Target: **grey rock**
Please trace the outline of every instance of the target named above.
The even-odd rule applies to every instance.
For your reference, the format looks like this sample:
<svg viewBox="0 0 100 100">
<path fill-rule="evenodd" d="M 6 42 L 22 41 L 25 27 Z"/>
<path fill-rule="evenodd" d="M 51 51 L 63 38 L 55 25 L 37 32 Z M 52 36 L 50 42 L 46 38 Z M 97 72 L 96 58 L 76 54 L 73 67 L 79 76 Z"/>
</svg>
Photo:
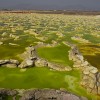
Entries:
<svg viewBox="0 0 100 100">
<path fill-rule="evenodd" d="M 13 96 L 17 94 L 18 92 L 16 90 L 6 89 L 0 89 L 0 94 L 4 95 L 8 95 Z"/>
<path fill-rule="evenodd" d="M 22 68 L 26 68 L 33 67 L 35 65 L 35 61 L 30 59 L 26 59 L 17 67 Z"/>
<path fill-rule="evenodd" d="M 6 67 L 11 68 L 16 68 L 18 66 L 15 64 L 6 64 Z"/>
<path fill-rule="evenodd" d="M 68 66 L 64 66 L 57 64 L 49 62 L 48 63 L 48 67 L 54 70 L 61 71 L 71 71 L 72 69 L 72 68 Z"/>
<path fill-rule="evenodd" d="M 17 60 L 10 59 L 10 63 L 13 64 L 19 65 L 21 63 Z"/>
<path fill-rule="evenodd" d="M 10 68 L 14 68 L 18 66 L 20 64 L 18 60 L 11 59 L 9 60 L 0 60 L 0 66 L 9 67 Z"/>
<path fill-rule="evenodd" d="M 39 58 L 35 61 L 35 66 L 40 67 L 47 67 L 48 66 L 48 62 L 46 60 Z"/>
<path fill-rule="evenodd" d="M 87 98 L 83 97 L 79 97 L 73 94 L 69 93 L 66 91 L 57 90 L 51 89 L 38 89 L 36 90 L 31 90 L 24 92 L 22 98 L 21 96 L 20 100 L 89 100 Z"/>
</svg>

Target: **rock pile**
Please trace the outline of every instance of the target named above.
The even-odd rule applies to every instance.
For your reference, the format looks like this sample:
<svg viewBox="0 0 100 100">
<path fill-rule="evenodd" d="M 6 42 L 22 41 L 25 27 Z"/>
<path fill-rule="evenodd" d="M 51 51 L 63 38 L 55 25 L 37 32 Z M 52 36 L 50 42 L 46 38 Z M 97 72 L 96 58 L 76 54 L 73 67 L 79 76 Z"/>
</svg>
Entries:
<svg viewBox="0 0 100 100">
<path fill-rule="evenodd" d="M 0 90 L 0 94 L 4 95 L 13 96 L 17 94 L 18 92 L 15 90 L 9 89 L 5 89 L 1 88 Z M 0 100 L 1 100 L 1 99 L 0 98 Z"/>
<path fill-rule="evenodd" d="M 19 100 L 88 100 L 88 99 L 84 97 L 80 97 L 68 92 L 64 90 L 60 90 L 50 89 L 36 89 L 24 90 L 20 90 L 16 89 L 18 90 L 4 89 L 0 89 L 0 100 L 6 100 L 8 95 L 9 96 L 10 96 L 14 99 L 12 100 L 16 100 L 16 96 L 20 95 L 19 96 Z"/>
<path fill-rule="evenodd" d="M 29 47 L 27 47 L 25 52 L 21 55 L 21 58 L 23 58 L 23 62 L 17 67 L 23 68 L 34 67 L 34 66 L 39 67 L 48 67 L 54 70 L 61 71 L 70 71 L 73 69 L 71 67 L 67 66 L 61 66 L 61 65 L 49 62 L 46 60 L 42 58 L 38 57 L 37 53 L 36 52 L 37 45 L 35 48 L 32 46 Z"/>
<path fill-rule="evenodd" d="M 37 59 L 35 49 L 33 46 L 28 46 L 30 47 L 27 47 L 25 52 L 22 54 L 21 55 L 22 60 L 23 59 L 22 63 L 17 67 L 22 68 L 26 68 L 35 66 L 35 60 Z"/>
<path fill-rule="evenodd" d="M 4 66 L 5 67 L 14 68 L 18 67 L 19 63 L 20 64 L 18 60 L 11 59 L 9 60 L 0 60 L 0 66 L 3 67 Z"/>
<path fill-rule="evenodd" d="M 7 100 L 9 96 L 12 97 L 12 100 L 16 100 L 16 96 L 18 92 L 16 90 L 6 89 L 0 89 L 0 100 Z"/>
<path fill-rule="evenodd" d="M 73 94 L 69 93 L 66 91 L 57 90 L 51 89 L 39 89 L 35 90 L 31 90 L 25 91 L 20 99 L 21 100 L 89 100 L 87 98 L 83 97 L 79 97 Z"/>
<path fill-rule="evenodd" d="M 49 62 L 46 60 L 42 58 L 38 57 L 37 52 L 36 54 L 36 49 L 38 46 L 34 47 L 32 46 L 28 46 L 30 47 L 27 47 L 25 52 L 24 53 L 20 55 L 20 58 L 24 59 L 23 60 L 20 64 L 19 61 L 11 59 L 9 60 L 0 60 L 0 66 L 3 67 L 3 66 L 11 68 L 17 68 L 15 67 L 23 68 L 27 68 L 36 66 L 37 67 L 47 67 L 54 70 L 61 71 L 71 71 L 72 69 L 72 68 L 68 66 L 64 66 L 54 63 Z M 40 47 L 40 44 L 39 46 Z"/>
<path fill-rule="evenodd" d="M 59 64 L 48 62 L 48 67 L 55 70 L 60 71 L 71 71 L 72 69 L 72 68 L 68 66 L 64 66 Z"/>
<path fill-rule="evenodd" d="M 82 78 L 81 85 L 83 85 L 90 93 L 99 94 L 100 96 L 100 73 L 99 73 L 97 68 L 94 67 L 86 61 L 82 55 L 79 51 L 77 47 L 76 46 L 72 46 L 70 51 L 69 52 L 69 56 L 70 60 L 73 60 L 74 62 L 74 63 L 73 67 L 79 69 L 81 69 L 83 76 L 82 74 Z"/>
</svg>

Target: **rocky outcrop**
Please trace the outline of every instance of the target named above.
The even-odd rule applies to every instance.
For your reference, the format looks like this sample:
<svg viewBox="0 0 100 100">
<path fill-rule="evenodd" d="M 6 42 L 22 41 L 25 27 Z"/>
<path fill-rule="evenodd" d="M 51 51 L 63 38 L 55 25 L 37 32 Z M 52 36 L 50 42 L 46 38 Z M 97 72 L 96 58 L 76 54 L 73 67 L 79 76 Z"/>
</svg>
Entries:
<svg viewBox="0 0 100 100">
<path fill-rule="evenodd" d="M 61 71 L 71 71 L 73 69 L 71 67 L 67 66 L 65 66 L 51 62 L 49 62 L 46 60 L 42 58 L 37 58 L 37 60 L 35 62 L 35 66 L 40 67 L 47 67 L 54 70 Z"/>
<path fill-rule="evenodd" d="M 35 49 L 33 46 L 28 46 L 30 47 L 27 47 L 25 52 L 19 56 L 23 59 L 22 63 L 17 67 L 22 68 L 26 68 L 35 66 L 35 61 L 37 58 L 36 54 Z"/>
<path fill-rule="evenodd" d="M 16 95 L 19 93 L 15 90 L 9 89 L 0 89 L 0 100 L 8 100 L 9 96 L 11 98 L 12 96 L 12 99 L 10 100 L 16 100 L 15 97 L 16 99 Z"/>
<path fill-rule="evenodd" d="M 35 62 L 35 66 L 40 67 L 47 67 L 48 65 L 48 63 L 45 59 L 41 58 L 37 58 L 37 60 Z"/>
<path fill-rule="evenodd" d="M 59 64 L 48 62 L 48 67 L 55 70 L 60 71 L 71 71 L 72 69 L 72 68 L 68 66 L 64 66 Z"/>
<path fill-rule="evenodd" d="M 20 99 L 21 100 L 89 100 L 87 98 L 83 97 L 79 97 L 73 94 L 69 93 L 66 91 L 57 90 L 51 89 L 40 89 L 36 90 L 31 90 L 25 91 Z"/>
<path fill-rule="evenodd" d="M 25 52 L 24 53 L 20 55 L 20 58 L 24 60 L 20 63 L 19 62 L 19 61 L 11 59 L 9 60 L 0 60 L 0 65 L 1 67 L 6 66 L 4 67 L 14 68 L 19 67 L 20 68 L 24 68 L 35 67 L 33 66 L 38 67 L 47 67 L 54 70 L 61 71 L 70 71 L 73 69 L 71 67 L 67 66 L 63 66 L 55 63 L 49 62 L 46 60 L 42 58 L 38 57 L 36 50 L 36 48 L 40 47 L 40 45 L 34 47 L 32 46 L 27 47 Z"/>
<path fill-rule="evenodd" d="M 38 67 L 47 67 L 54 70 L 61 71 L 70 71 L 73 69 L 71 67 L 67 66 L 63 66 L 55 63 L 49 62 L 46 60 L 42 58 L 38 57 L 36 50 L 36 48 L 41 47 L 41 45 L 38 45 L 34 47 L 32 46 L 27 47 L 25 52 L 19 56 L 23 59 L 23 60 L 21 64 L 17 67 L 22 68 L 35 67 L 33 66 Z M 42 45 L 43 47 L 43 44 Z"/>
<path fill-rule="evenodd" d="M 99 94 L 100 96 L 100 73 L 99 73 L 97 68 L 93 66 L 85 60 L 81 53 L 79 52 L 78 48 L 74 45 L 72 46 L 71 44 L 71 50 L 69 52 L 69 59 L 74 61 L 74 65 L 73 66 L 74 68 L 81 69 L 82 73 L 82 78 L 81 85 L 85 87 L 86 88 L 88 92 L 96 94 Z"/>
<path fill-rule="evenodd" d="M 20 64 L 18 60 L 11 59 L 9 60 L 0 60 L 0 65 L 1 67 L 6 66 L 4 67 L 14 68 L 18 67 L 19 63 Z"/>
<path fill-rule="evenodd" d="M 22 89 L 18 90 L 20 89 L 15 90 L 7 89 L 0 89 L 0 100 L 4 100 L 8 99 L 7 96 L 10 96 L 14 99 L 12 100 L 17 100 L 14 98 L 19 95 L 19 99 L 18 100 L 89 100 L 85 97 L 81 97 L 68 92 L 64 90 L 60 90 L 50 89 L 36 89 L 24 90 Z"/>
<path fill-rule="evenodd" d="M 5 89 L 1 88 L 0 91 L 0 95 L 4 95 L 13 96 L 17 94 L 18 92 L 15 90 L 9 89 Z"/>
<path fill-rule="evenodd" d="M 27 68 L 35 66 L 35 62 L 36 58 L 30 58 L 26 59 L 17 67 L 22 68 Z"/>
<path fill-rule="evenodd" d="M 70 38 L 73 40 L 75 40 L 82 43 L 90 43 L 90 41 L 83 38 L 79 36 L 74 36 Z"/>
</svg>

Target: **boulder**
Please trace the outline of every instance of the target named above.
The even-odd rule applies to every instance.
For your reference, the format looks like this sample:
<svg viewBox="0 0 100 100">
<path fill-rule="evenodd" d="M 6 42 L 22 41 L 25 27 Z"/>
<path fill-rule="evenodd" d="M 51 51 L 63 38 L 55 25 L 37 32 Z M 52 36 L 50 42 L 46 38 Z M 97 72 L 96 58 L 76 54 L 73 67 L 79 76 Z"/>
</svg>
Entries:
<svg viewBox="0 0 100 100">
<path fill-rule="evenodd" d="M 99 69 L 95 68 L 94 69 L 90 71 L 90 72 L 95 74 L 96 72 L 97 74 L 98 70 Z"/>
<path fill-rule="evenodd" d="M 0 65 L 6 64 L 9 63 L 9 60 L 0 60 Z"/>
<path fill-rule="evenodd" d="M 42 59 L 40 59 L 38 58 L 35 62 L 35 66 L 40 67 L 47 67 L 48 66 L 48 62 L 46 60 Z"/>
<path fill-rule="evenodd" d="M 93 79 L 97 78 L 96 77 L 96 75 L 92 73 L 89 73 L 89 76 Z"/>
<path fill-rule="evenodd" d="M 4 42 L 0 42 L 0 45 L 4 44 L 2 43 Z"/>
<path fill-rule="evenodd" d="M 98 94 L 98 89 L 96 85 L 95 86 L 92 91 L 93 94 Z"/>
<path fill-rule="evenodd" d="M 73 69 L 69 66 L 66 66 L 65 69 L 65 71 L 71 71 Z"/>
<path fill-rule="evenodd" d="M 6 67 L 11 68 L 17 68 L 17 65 L 15 64 L 6 64 Z"/>
<path fill-rule="evenodd" d="M 82 87 L 83 86 L 87 85 L 87 82 L 83 80 L 81 82 Z"/>
<path fill-rule="evenodd" d="M 100 87 L 98 87 L 98 93 L 100 96 Z"/>
<path fill-rule="evenodd" d="M 14 68 L 18 66 L 19 65 L 19 61 L 17 60 L 9 59 L 11 60 L 0 60 L 0 66 L 6 66 L 4 67 Z"/>
<path fill-rule="evenodd" d="M 31 90 L 24 92 L 24 93 L 20 100 L 88 100 L 88 99 L 84 97 L 80 97 L 73 94 L 69 93 L 66 91 L 57 90 L 51 89 L 40 89 L 36 90 Z"/>
<path fill-rule="evenodd" d="M 80 68 L 82 66 L 79 64 L 74 64 L 73 67 L 78 68 L 76 67 Z"/>
<path fill-rule="evenodd" d="M 34 65 L 34 60 L 28 59 L 24 60 L 18 67 L 20 68 L 24 68 L 33 67 Z"/>
<path fill-rule="evenodd" d="M 92 82 L 94 83 L 90 82 L 89 86 L 92 90 L 94 88 L 95 84 L 96 83 Z"/>
<path fill-rule="evenodd" d="M 87 74 L 86 75 L 90 73 L 89 70 L 88 71 L 87 69 L 83 71 L 83 74 Z"/>
<path fill-rule="evenodd" d="M 5 95 L 13 96 L 17 94 L 18 92 L 16 90 L 8 89 L 0 89 L 0 94 Z"/>
<path fill-rule="evenodd" d="M 68 66 L 64 66 L 57 64 L 49 62 L 48 63 L 48 67 L 54 70 L 61 71 L 71 71 L 72 69 L 72 68 Z"/>
<path fill-rule="evenodd" d="M 100 72 L 97 73 L 97 79 L 99 83 L 100 81 Z"/>
<path fill-rule="evenodd" d="M 88 66 L 90 64 L 86 61 L 85 61 L 80 65 L 83 66 Z"/>
<path fill-rule="evenodd" d="M 12 64 L 14 64 L 19 65 L 20 63 L 18 60 L 10 59 L 9 63 L 10 62 Z"/>
</svg>

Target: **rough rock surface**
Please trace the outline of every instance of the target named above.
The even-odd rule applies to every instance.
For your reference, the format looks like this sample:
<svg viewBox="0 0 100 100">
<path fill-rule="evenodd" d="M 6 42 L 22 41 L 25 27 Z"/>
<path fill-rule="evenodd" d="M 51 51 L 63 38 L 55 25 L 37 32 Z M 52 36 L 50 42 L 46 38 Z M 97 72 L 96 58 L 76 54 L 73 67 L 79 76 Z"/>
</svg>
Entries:
<svg viewBox="0 0 100 100">
<path fill-rule="evenodd" d="M 19 96 L 19 100 L 89 100 L 85 97 L 83 97 L 77 96 L 64 90 L 60 90 L 50 89 L 36 89 L 24 90 L 22 89 L 18 90 L 20 89 L 15 90 L 7 89 L 0 89 L 0 100 L 4 100 L 7 99 L 7 96 L 12 96 L 13 98 L 13 100 L 17 100 L 15 99 L 18 94 Z"/>
<path fill-rule="evenodd" d="M 26 48 L 26 50 L 21 56 L 23 59 L 22 63 L 17 67 L 21 68 L 25 68 L 32 67 L 35 65 L 35 61 L 37 58 L 35 52 L 35 48 L 32 46 L 30 46 Z"/>
<path fill-rule="evenodd" d="M 35 60 L 36 58 L 33 59 L 29 58 L 27 59 L 26 59 L 17 67 L 22 68 L 26 68 L 33 67 L 35 64 Z"/>
<path fill-rule="evenodd" d="M 35 62 L 35 66 L 40 67 L 47 67 L 48 66 L 48 62 L 45 60 L 41 58 L 38 58 Z"/>
<path fill-rule="evenodd" d="M 62 71 L 71 71 L 72 69 L 72 68 L 68 66 L 64 66 L 57 64 L 49 62 L 48 63 L 48 67 L 55 70 Z"/>
<path fill-rule="evenodd" d="M 61 65 L 49 62 L 46 60 L 42 58 L 38 57 L 36 50 L 36 48 L 41 47 L 41 45 L 38 45 L 34 47 L 32 46 L 27 47 L 25 52 L 22 54 L 21 55 L 21 56 L 23 59 L 22 63 L 17 67 L 22 68 L 35 67 L 33 66 L 40 67 L 49 67 L 51 69 L 59 71 L 70 71 L 73 69 L 71 67 L 67 66 L 61 66 Z M 44 46 L 43 43 L 42 46 Z"/>
<path fill-rule="evenodd" d="M 73 94 L 69 93 L 65 91 L 50 89 L 40 89 L 38 90 L 31 90 L 25 91 L 20 99 L 21 100 L 89 100 L 87 98 L 83 97 L 79 97 Z"/>
<path fill-rule="evenodd" d="M 17 94 L 18 92 L 16 90 L 6 89 L 0 88 L 0 94 L 2 95 L 6 95 L 13 96 Z"/>
<path fill-rule="evenodd" d="M 2 67 L 5 66 L 3 67 L 15 68 L 20 64 L 18 60 L 11 59 L 9 60 L 0 60 L 0 66 Z"/>
<path fill-rule="evenodd" d="M 91 93 L 98 94 L 100 95 L 100 72 L 98 72 L 98 69 L 87 62 L 79 51 L 77 47 L 74 45 L 70 45 L 71 47 L 71 51 L 70 49 L 69 56 L 70 60 L 73 60 L 74 62 L 74 63 L 73 67 L 79 69 L 81 69 L 83 75 L 81 83 L 82 87 L 83 85 L 87 90 L 87 91 Z"/>
</svg>

